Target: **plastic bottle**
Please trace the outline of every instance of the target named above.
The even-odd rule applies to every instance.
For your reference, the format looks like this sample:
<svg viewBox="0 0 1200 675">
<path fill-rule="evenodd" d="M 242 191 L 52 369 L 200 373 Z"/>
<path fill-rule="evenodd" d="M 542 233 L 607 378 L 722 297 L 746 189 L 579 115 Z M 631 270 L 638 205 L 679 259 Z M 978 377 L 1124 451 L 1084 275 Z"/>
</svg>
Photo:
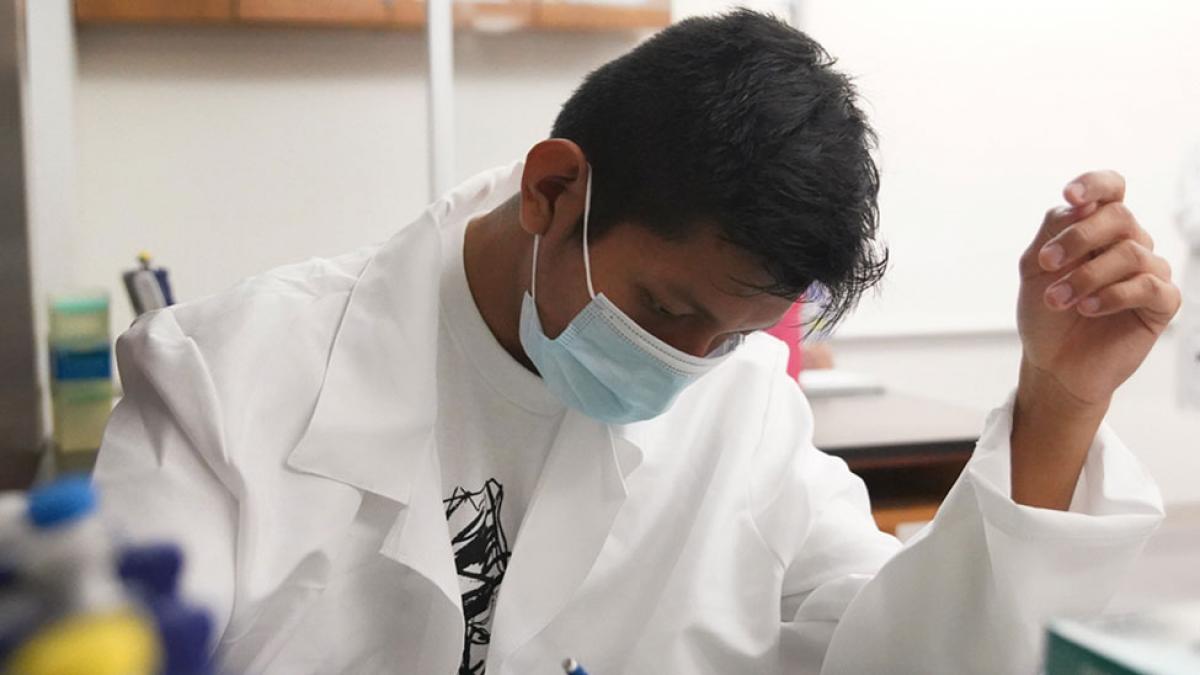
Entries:
<svg viewBox="0 0 1200 675">
<path fill-rule="evenodd" d="M 54 297 L 51 301 L 50 314 L 49 347 L 54 437 L 59 471 L 88 471 L 93 464 L 113 402 L 112 367 L 109 328 L 109 300 L 106 292 L 98 291 L 93 293 Z"/>
<path fill-rule="evenodd" d="M 35 600 L 36 610 L 29 615 L 38 620 L 31 633 L 12 649 L 0 672 L 28 675 L 153 675 L 159 672 L 163 657 L 153 617 L 132 603 L 116 573 L 112 546 L 95 514 L 96 496 L 89 482 L 83 477 L 62 479 L 30 493 L 27 505 L 27 534 L 10 555 L 15 561 L 14 579 L 19 579 L 5 596 Z"/>
</svg>

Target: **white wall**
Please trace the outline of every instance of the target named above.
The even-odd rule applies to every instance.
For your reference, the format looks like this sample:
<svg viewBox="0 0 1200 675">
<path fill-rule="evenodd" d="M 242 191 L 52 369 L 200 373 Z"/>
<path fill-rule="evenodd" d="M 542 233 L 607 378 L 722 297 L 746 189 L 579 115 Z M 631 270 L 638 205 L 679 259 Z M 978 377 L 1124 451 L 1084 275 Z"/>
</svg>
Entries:
<svg viewBox="0 0 1200 675">
<path fill-rule="evenodd" d="M 1060 0 L 963 3 L 950 0 L 806 0 L 800 13 L 809 28 L 858 79 L 881 136 L 884 174 L 883 223 L 895 260 L 881 300 L 868 302 L 836 343 L 842 365 L 875 373 L 895 387 L 986 408 L 997 403 L 1014 383 L 1018 347 L 1011 331 L 1016 258 L 1063 184 L 1080 169 L 1112 165 L 1130 176 L 1130 201 L 1166 252 L 1177 262 L 1182 249 L 1169 224 L 1178 148 L 1185 136 L 1200 135 L 1200 108 L 1194 83 L 1200 81 L 1200 44 L 1186 39 L 1200 17 L 1198 3 Z M 387 236 L 414 216 L 426 200 L 424 45 L 420 35 L 342 30 L 87 27 L 79 31 L 78 138 L 79 216 L 70 233 L 76 249 L 65 262 L 74 283 L 107 283 L 116 295 L 115 327 L 130 321 L 118 274 L 145 247 L 171 268 L 180 297 L 207 295 L 274 264 L 340 252 Z M 546 133 L 559 106 L 585 72 L 634 45 L 639 35 L 538 34 L 501 37 L 460 33 L 457 48 L 457 173 L 461 176 L 514 158 Z M 1143 456 L 1173 502 L 1200 502 L 1199 419 L 1173 408 L 1170 344 L 1163 344 L 1121 394 L 1113 410 L 1113 424 Z M 722 0 L 675 0 L 679 15 L 714 9 Z"/>
<path fill-rule="evenodd" d="M 105 27 L 79 30 L 78 138 L 80 218 L 75 233 L 74 282 L 108 284 L 115 295 L 115 326 L 126 326 L 132 318 L 118 276 L 144 247 L 170 268 L 178 295 L 185 299 L 210 294 L 269 267 L 317 255 L 333 255 L 386 237 L 414 217 L 427 201 L 425 46 L 419 34 L 346 30 Z M 461 179 L 490 166 L 511 161 L 547 134 L 558 107 L 585 72 L 630 48 L 637 35 L 525 35 L 517 39 L 462 33 L 456 49 L 457 172 Z"/>
<path fill-rule="evenodd" d="M 1173 224 L 1178 172 L 1187 142 L 1200 137 L 1200 3 L 1171 0 L 1010 0 L 1003 2 L 944 0 L 807 0 L 804 25 L 855 76 L 881 138 L 883 231 L 895 257 L 880 299 L 867 302 L 843 329 L 846 334 L 897 334 L 1013 327 L 1017 258 L 1032 237 L 1045 209 L 1059 201 L 1061 188 L 1080 171 L 1104 167 L 1121 170 L 1129 181 L 1128 201 L 1168 257 L 1178 265 L 1185 250 Z"/>
<path fill-rule="evenodd" d="M 877 374 L 891 387 L 987 409 L 999 402 L 1015 383 L 1020 345 L 1012 331 L 1017 287 L 1016 260 L 1032 236 L 1045 208 L 1058 202 L 1062 186 L 1079 171 L 1107 166 L 1122 171 L 1129 181 L 1128 201 L 1176 269 L 1181 267 L 1186 250 L 1174 227 L 1179 168 L 1188 145 L 1200 138 L 1200 43 L 1193 38 L 1200 21 L 1200 3 L 1151 0 L 1134 3 L 1117 0 L 962 2 L 951 0 L 810 0 L 804 4 L 805 27 L 854 75 L 880 137 L 883 178 L 881 197 L 882 228 L 894 260 L 880 295 L 868 299 L 844 328 L 836 345 L 840 366 Z M 1114 400 L 1109 422 L 1146 463 L 1171 504 L 1200 501 L 1200 412 L 1183 412 L 1175 403 L 1176 336 L 1168 334 Z"/>
<path fill-rule="evenodd" d="M 806 26 L 856 77 L 881 137 L 883 233 L 895 261 L 878 299 L 870 298 L 842 331 L 851 336 L 1011 328 L 1016 282 L 1013 263 L 1064 183 L 1082 169 L 1111 166 L 1130 177 L 1130 202 L 1169 258 L 1179 264 L 1184 248 L 1171 223 L 1182 145 L 1200 135 L 1200 42 L 1190 38 L 1200 21 L 1200 3 L 1106 0 L 963 2 L 952 0 L 804 0 L 801 13 Z M 81 281 L 106 280 L 116 289 L 116 271 L 147 247 L 173 268 L 183 297 L 213 292 L 256 270 L 282 262 L 337 251 L 386 236 L 426 201 L 424 47 L 421 35 L 338 30 L 87 27 L 80 32 L 79 140 Z M 498 37 L 459 32 L 456 169 L 461 176 L 519 155 L 547 130 L 558 105 L 587 70 L 635 44 L 637 35 L 531 34 Z M 719 9 L 725 0 L 674 0 L 678 16 Z"/>
</svg>

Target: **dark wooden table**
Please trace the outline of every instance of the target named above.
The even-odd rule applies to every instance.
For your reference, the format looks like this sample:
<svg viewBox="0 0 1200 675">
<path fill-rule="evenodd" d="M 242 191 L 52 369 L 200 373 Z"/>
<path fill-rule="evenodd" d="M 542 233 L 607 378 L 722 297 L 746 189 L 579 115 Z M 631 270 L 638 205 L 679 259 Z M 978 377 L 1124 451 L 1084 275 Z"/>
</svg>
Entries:
<svg viewBox="0 0 1200 675">
<path fill-rule="evenodd" d="M 814 445 L 827 453 L 844 459 L 851 470 L 864 479 L 871 497 L 873 512 L 881 529 L 894 533 L 899 523 L 929 520 L 970 457 L 984 423 L 986 412 L 966 406 L 890 391 L 882 393 L 815 397 L 810 400 L 815 420 Z"/>
</svg>

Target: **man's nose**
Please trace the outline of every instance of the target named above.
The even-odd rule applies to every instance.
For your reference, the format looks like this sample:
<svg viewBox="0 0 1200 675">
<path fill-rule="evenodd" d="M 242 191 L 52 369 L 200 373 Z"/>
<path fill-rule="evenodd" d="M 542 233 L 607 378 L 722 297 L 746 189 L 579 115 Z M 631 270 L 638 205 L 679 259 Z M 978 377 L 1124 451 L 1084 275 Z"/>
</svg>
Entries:
<svg viewBox="0 0 1200 675">
<path fill-rule="evenodd" d="M 696 357 L 705 357 L 724 345 L 727 340 L 732 338 L 729 334 L 714 334 L 709 332 L 687 335 L 681 335 L 677 341 L 671 341 L 672 345 L 679 350 Z"/>
</svg>

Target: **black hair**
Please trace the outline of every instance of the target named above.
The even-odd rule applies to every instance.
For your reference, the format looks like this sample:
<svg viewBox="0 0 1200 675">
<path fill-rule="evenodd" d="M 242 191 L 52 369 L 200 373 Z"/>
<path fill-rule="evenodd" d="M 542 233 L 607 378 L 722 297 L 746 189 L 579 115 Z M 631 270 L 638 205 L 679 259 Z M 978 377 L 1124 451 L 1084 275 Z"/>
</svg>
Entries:
<svg viewBox="0 0 1200 675">
<path fill-rule="evenodd" d="M 852 80 L 834 69 L 835 60 L 812 38 L 773 17 L 743 9 L 718 16 L 687 19 L 663 30 L 628 53 L 591 72 L 560 110 L 551 135 L 578 143 L 592 167 L 594 195 L 589 235 L 596 238 L 617 222 L 637 223 L 671 239 L 685 237 L 703 225 L 714 225 L 722 237 L 761 260 L 773 283 L 758 290 L 793 299 L 818 284 L 825 299 L 819 322 L 828 329 L 848 313 L 865 291 L 880 282 L 887 263 L 887 250 L 876 244 L 879 176 L 872 154 L 877 138 L 859 107 Z"/>
</svg>

